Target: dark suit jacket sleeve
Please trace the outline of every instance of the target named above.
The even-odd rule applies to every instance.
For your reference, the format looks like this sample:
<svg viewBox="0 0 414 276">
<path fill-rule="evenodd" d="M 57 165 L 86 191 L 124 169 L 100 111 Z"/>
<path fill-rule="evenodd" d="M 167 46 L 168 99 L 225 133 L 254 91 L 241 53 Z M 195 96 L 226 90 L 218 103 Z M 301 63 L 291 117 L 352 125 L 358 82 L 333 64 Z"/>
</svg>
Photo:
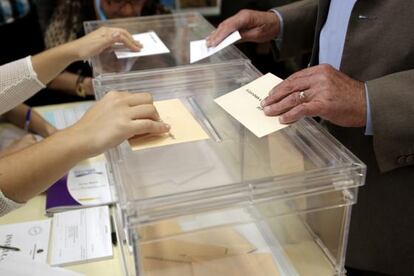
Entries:
<svg viewBox="0 0 414 276">
<path fill-rule="evenodd" d="M 374 134 L 373 138 L 374 144 L 374 149 L 379 167 L 384 172 L 400 167 L 414 164 L 414 70 L 408 70 L 392 74 L 376 79 L 367 82 L 371 111 Z"/>
<path fill-rule="evenodd" d="M 279 12 L 283 19 L 284 25 L 282 42 L 279 49 L 277 47 L 277 57 L 281 59 L 297 56 L 306 52 L 310 52 L 312 48 L 314 40 L 315 27 L 317 16 L 318 0 L 303 0 L 290 4 L 275 8 Z"/>
</svg>

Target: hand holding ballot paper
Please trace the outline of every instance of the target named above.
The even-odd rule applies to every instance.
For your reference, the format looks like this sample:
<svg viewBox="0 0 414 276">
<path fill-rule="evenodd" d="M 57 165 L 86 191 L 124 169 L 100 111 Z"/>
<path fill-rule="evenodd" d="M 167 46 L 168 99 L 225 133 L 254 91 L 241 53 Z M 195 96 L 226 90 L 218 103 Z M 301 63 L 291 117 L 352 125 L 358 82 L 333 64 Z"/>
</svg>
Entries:
<svg viewBox="0 0 414 276">
<path fill-rule="evenodd" d="M 237 31 L 231 34 L 221 42 L 221 43 L 214 47 L 208 47 L 207 42 L 207 40 L 203 39 L 204 40 L 192 41 L 190 44 L 191 54 L 190 63 L 194 63 L 198 61 L 208 57 L 214 54 L 231 45 L 237 41 L 241 39 L 240 33 Z"/>
<path fill-rule="evenodd" d="M 269 73 L 252 82 L 223 96 L 216 99 L 214 101 L 258 137 L 263 137 L 287 126 L 280 123 L 277 117 L 270 117 L 265 115 L 261 106 L 261 102 L 268 96 L 269 91 L 283 80 Z M 151 135 L 142 135 L 131 138 L 129 142 L 133 150 L 138 150 L 201 140 L 210 138 L 197 121 L 187 109 L 181 100 L 177 99 L 172 99 L 156 102 L 154 102 L 161 119 L 172 127 L 168 133 Z"/>
<path fill-rule="evenodd" d="M 169 49 L 155 32 L 151 31 L 151 32 L 142 33 L 133 35 L 134 40 L 140 43 L 143 46 L 139 52 L 134 52 L 124 47 L 119 49 L 115 50 L 115 56 L 119 59 L 138 57 L 153 55 L 157 55 L 161 54 L 170 53 Z M 199 40 L 190 42 L 190 63 L 194 63 L 201 60 L 213 55 L 218 52 L 231 45 L 241 39 L 240 33 L 237 31 L 235 31 L 222 41 L 221 43 L 214 47 L 208 47 L 206 39 Z"/>
<path fill-rule="evenodd" d="M 118 59 L 137 57 L 153 55 L 160 54 L 169 53 L 170 51 L 163 42 L 158 36 L 155 32 L 145 32 L 147 33 L 135 34 L 132 36 L 134 40 L 139 42 L 143 46 L 139 52 L 134 52 L 126 48 L 114 51 Z"/>
<path fill-rule="evenodd" d="M 228 112 L 232 116 L 241 123 L 258 137 L 260 138 L 287 126 L 280 123 L 277 117 L 269 117 L 265 115 L 261 106 L 261 102 L 266 98 L 273 87 L 282 82 L 282 80 L 270 73 L 269 73 L 244 86 L 216 99 L 215 102 Z"/>
<path fill-rule="evenodd" d="M 209 137 L 203 129 L 179 99 L 172 99 L 163 101 L 153 102 L 162 120 L 171 126 L 169 133 L 154 135 L 146 135 L 134 137 L 128 140 L 133 150 L 136 150 L 164 146 L 181 143 L 208 139 Z"/>
</svg>

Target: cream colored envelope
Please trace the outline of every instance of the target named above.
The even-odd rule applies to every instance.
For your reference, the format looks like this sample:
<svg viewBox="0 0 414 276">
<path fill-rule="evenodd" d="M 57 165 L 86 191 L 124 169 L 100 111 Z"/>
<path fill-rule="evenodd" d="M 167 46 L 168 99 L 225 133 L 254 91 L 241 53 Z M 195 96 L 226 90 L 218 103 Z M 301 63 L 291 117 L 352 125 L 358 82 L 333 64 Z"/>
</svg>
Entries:
<svg viewBox="0 0 414 276">
<path fill-rule="evenodd" d="M 173 99 L 171 100 L 167 100 L 155 102 L 154 103 L 160 116 L 163 121 L 171 126 L 170 132 L 162 135 L 147 135 L 135 137 L 128 140 L 133 150 L 138 150 L 169 145 L 200 140 L 208 139 L 210 138 L 179 99 Z"/>
</svg>

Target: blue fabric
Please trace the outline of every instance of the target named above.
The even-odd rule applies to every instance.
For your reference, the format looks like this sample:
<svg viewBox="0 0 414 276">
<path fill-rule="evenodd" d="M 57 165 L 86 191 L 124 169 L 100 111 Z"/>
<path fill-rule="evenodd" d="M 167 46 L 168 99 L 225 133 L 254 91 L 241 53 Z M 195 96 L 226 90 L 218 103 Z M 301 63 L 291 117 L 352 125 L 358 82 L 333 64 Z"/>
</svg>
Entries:
<svg viewBox="0 0 414 276">
<path fill-rule="evenodd" d="M 21 17 L 22 17 L 28 14 L 30 10 L 30 4 L 28 0 L 17 0 L 16 3 L 16 9 L 17 13 L 16 17 L 14 17 L 13 12 L 13 8 L 11 2 L 7 0 L 0 0 L 0 10 L 1 14 L 0 19 L 0 24 L 10 23 Z"/>
<path fill-rule="evenodd" d="M 27 14 L 30 9 L 30 5 L 28 1 L 26 0 L 17 0 L 16 2 L 17 10 L 20 16 L 25 15 Z"/>
<path fill-rule="evenodd" d="M 345 40 L 352 10 L 357 0 L 331 0 L 330 6 L 327 19 L 321 31 L 320 37 L 319 60 L 319 64 L 329 64 L 338 70 L 340 69 Z M 373 135 L 370 104 L 369 103 L 369 95 L 367 87 L 365 85 L 366 103 L 366 126 L 365 135 Z"/>
<path fill-rule="evenodd" d="M 275 9 L 271 9 L 270 11 L 275 13 L 278 16 L 280 24 L 280 32 L 278 36 L 275 40 L 276 44 L 276 46 L 280 49 L 281 46 L 283 41 L 284 23 L 283 18 L 279 12 Z"/>
<path fill-rule="evenodd" d="M 4 21 L 4 23 L 10 23 L 14 21 L 13 15 L 12 13 L 12 9 L 10 1 L 0 1 L 0 3 L 2 7 L 2 14 Z"/>
<path fill-rule="evenodd" d="M 160 2 L 163 6 L 173 9 L 175 8 L 175 0 L 161 0 Z"/>
<path fill-rule="evenodd" d="M 374 135 L 372 123 L 372 116 L 369 99 L 368 89 L 366 83 L 365 85 L 366 105 L 366 113 L 367 111 L 366 124 L 365 135 Z"/>
<path fill-rule="evenodd" d="M 338 70 L 339 70 L 342 57 L 345 39 L 351 13 L 354 6 L 357 0 L 331 0 L 328 16 L 326 22 L 321 31 L 320 36 L 319 60 L 319 64 L 329 64 Z"/>
<path fill-rule="evenodd" d="M 101 7 L 100 0 L 95 0 L 96 9 L 97 9 L 100 21 L 101 20 L 107 20 L 107 18 L 104 12 Z"/>
</svg>

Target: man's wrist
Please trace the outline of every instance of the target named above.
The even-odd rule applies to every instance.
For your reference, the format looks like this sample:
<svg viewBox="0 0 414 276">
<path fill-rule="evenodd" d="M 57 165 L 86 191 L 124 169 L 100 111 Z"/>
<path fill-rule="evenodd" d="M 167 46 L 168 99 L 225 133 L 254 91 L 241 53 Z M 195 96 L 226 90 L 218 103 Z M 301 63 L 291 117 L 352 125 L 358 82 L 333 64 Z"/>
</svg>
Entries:
<svg viewBox="0 0 414 276">
<path fill-rule="evenodd" d="M 276 25 L 277 31 L 276 29 L 277 36 L 273 38 L 275 39 L 273 40 L 281 40 L 283 36 L 284 24 L 283 18 L 281 14 L 275 9 L 270 9 L 269 12 L 275 15 L 277 19 L 277 23 Z"/>
<path fill-rule="evenodd" d="M 368 88 L 366 83 L 364 83 L 364 87 L 366 106 L 366 121 L 365 134 L 366 136 L 370 136 L 374 135 L 372 123 L 372 117 L 369 98 Z"/>
</svg>

